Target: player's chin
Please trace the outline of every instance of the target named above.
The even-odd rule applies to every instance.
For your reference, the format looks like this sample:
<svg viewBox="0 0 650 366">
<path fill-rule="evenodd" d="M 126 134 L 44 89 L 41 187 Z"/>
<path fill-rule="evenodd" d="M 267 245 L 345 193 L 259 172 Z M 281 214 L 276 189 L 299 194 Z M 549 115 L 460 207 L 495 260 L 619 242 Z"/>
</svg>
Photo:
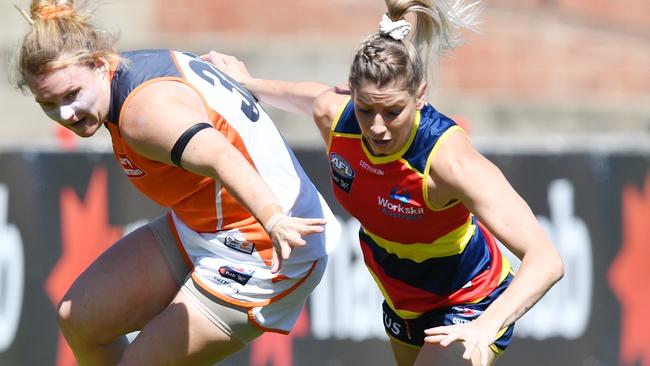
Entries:
<svg viewBox="0 0 650 366">
<path fill-rule="evenodd" d="M 375 151 L 373 151 L 376 156 L 388 156 L 393 154 L 397 151 L 390 146 L 383 146 L 379 147 L 375 147 L 373 150 Z"/>
<path fill-rule="evenodd" d="M 70 130 L 80 137 L 87 138 L 93 136 L 98 130 L 101 126 L 101 124 L 94 121 L 86 120 L 82 120 L 79 124 L 68 127 Z"/>
</svg>

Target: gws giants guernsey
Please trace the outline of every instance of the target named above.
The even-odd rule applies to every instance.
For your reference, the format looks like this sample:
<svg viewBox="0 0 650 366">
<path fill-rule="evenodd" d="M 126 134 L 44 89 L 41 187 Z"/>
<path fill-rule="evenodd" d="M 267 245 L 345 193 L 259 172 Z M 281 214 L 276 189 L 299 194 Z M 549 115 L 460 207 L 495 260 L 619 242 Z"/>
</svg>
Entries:
<svg viewBox="0 0 650 366">
<path fill-rule="evenodd" d="M 131 98 L 148 85 L 162 81 L 172 81 L 182 83 L 192 88 L 203 101 L 210 123 L 228 139 L 254 167 L 278 198 L 285 213 L 300 217 L 328 217 L 331 213 L 270 119 L 249 92 L 210 64 L 193 55 L 169 50 L 143 50 L 121 53 L 122 62 L 112 66 L 110 111 L 106 125 L 110 131 L 115 156 L 132 183 L 153 201 L 172 210 L 172 216 L 188 257 L 189 265 L 196 265 L 200 259 L 210 253 L 219 258 L 235 258 L 237 262 L 261 269 L 271 264 L 272 246 L 270 239 L 260 224 L 218 181 L 191 173 L 180 168 L 151 160 L 137 153 L 120 135 L 119 124 Z M 309 263 L 326 255 L 325 235 L 311 235 L 307 246 L 293 252 L 289 260 L 283 263 L 287 269 L 293 264 Z M 246 301 L 243 291 L 233 290 L 232 296 Z M 273 292 L 260 289 L 260 293 L 274 294 Z M 260 270 L 247 269 L 244 274 Z M 333 228 L 338 224 L 330 221 Z M 275 286 L 282 287 L 282 281 Z M 327 245 L 331 249 L 329 239 Z"/>
<path fill-rule="evenodd" d="M 477 302 L 494 290 L 509 273 L 510 266 L 498 248 L 494 238 L 460 202 L 454 202 L 441 209 L 430 207 L 425 179 L 429 174 L 429 163 L 439 143 L 452 131 L 460 128 L 450 119 L 441 114 L 428 104 L 417 113 L 408 141 L 402 150 L 390 156 L 374 157 L 364 144 L 352 101 L 348 101 L 333 124 L 328 149 L 331 176 L 334 193 L 341 205 L 361 223 L 360 242 L 365 262 L 390 307 L 404 318 L 414 318 L 425 312 L 458 304 Z"/>
</svg>

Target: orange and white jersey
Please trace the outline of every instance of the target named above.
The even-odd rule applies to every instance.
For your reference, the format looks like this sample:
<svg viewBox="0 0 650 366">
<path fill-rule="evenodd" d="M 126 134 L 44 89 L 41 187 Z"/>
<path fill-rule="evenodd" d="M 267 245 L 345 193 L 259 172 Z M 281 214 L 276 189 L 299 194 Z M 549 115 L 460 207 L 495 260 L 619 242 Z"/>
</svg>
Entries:
<svg viewBox="0 0 650 366">
<path fill-rule="evenodd" d="M 133 184 L 146 195 L 161 206 L 171 208 L 174 225 L 189 265 L 193 266 L 197 282 L 208 291 L 227 296 L 236 302 L 251 303 L 268 300 L 289 289 L 307 274 L 312 263 L 332 250 L 338 238 L 338 223 L 269 117 L 248 91 L 210 64 L 191 54 L 167 50 L 142 50 L 120 54 L 124 61 L 112 68 L 111 85 L 111 102 L 107 125 L 110 132 L 116 158 Z M 278 277 L 270 274 L 272 247 L 271 241 L 263 228 L 248 211 L 215 179 L 197 175 L 177 167 L 149 159 L 137 153 L 120 135 L 119 124 L 131 98 L 148 85 L 162 81 L 176 81 L 192 87 L 203 101 L 210 121 L 241 153 L 252 165 L 272 190 L 287 215 L 308 218 L 328 218 L 326 233 L 306 237 L 308 245 L 294 251 Z"/>
</svg>

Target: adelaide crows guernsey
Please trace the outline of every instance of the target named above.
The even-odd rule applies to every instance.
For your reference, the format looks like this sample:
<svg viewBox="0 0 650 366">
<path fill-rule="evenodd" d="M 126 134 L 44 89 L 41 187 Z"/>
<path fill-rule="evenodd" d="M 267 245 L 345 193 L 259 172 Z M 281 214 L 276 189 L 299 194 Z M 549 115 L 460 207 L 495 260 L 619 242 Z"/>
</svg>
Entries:
<svg viewBox="0 0 650 366">
<path fill-rule="evenodd" d="M 401 151 L 389 156 L 375 157 L 366 147 L 355 115 L 353 102 L 349 100 L 340 112 L 331 129 L 328 151 L 332 184 L 336 198 L 345 209 L 361 223 L 359 238 L 365 262 L 390 307 L 403 318 L 411 319 L 431 310 L 466 303 L 478 302 L 494 290 L 509 273 L 509 264 L 498 248 L 494 238 L 459 201 L 455 201 L 440 209 L 431 207 L 426 183 L 431 159 L 440 143 L 452 131 L 460 128 L 450 119 L 439 113 L 429 104 L 416 113 L 415 120 L 407 142 Z"/>
<path fill-rule="evenodd" d="M 267 271 L 272 261 L 272 243 L 264 229 L 248 211 L 215 179 L 194 174 L 178 167 L 151 160 L 137 153 L 120 135 L 119 125 L 132 97 L 145 87 L 157 82 L 170 81 L 182 83 L 192 88 L 203 101 L 209 120 L 252 165 L 275 194 L 285 213 L 292 216 L 313 218 L 328 217 L 328 229 L 338 227 L 331 212 L 268 116 L 249 92 L 213 66 L 194 55 L 170 50 L 142 50 L 120 54 L 121 62 L 112 65 L 110 109 L 106 126 L 110 131 L 115 157 L 132 183 L 147 196 L 161 206 L 171 208 L 173 228 L 176 230 L 189 266 L 195 269 L 193 276 L 203 276 L 199 284 L 244 305 L 254 303 L 261 298 L 269 301 L 286 291 L 290 290 L 308 273 L 312 262 L 325 256 L 335 243 L 336 235 L 316 234 L 305 238 L 309 244 L 295 251 L 283 265 L 285 271 L 295 268 L 294 273 L 281 272 L 292 280 L 278 281 Z"/>
</svg>

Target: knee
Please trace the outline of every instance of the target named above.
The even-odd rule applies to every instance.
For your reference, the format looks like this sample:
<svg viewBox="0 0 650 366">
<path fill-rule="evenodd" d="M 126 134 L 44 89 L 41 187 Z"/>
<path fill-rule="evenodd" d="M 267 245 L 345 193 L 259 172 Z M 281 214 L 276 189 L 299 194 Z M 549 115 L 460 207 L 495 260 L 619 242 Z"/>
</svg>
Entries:
<svg viewBox="0 0 650 366">
<path fill-rule="evenodd" d="M 82 338 L 83 336 L 79 334 L 83 330 L 82 327 L 83 322 L 77 322 L 77 312 L 73 313 L 72 308 L 72 301 L 68 299 L 63 299 L 57 306 L 57 320 L 60 328 L 64 335 L 69 341 L 73 338 Z"/>
<path fill-rule="evenodd" d="M 91 317 L 83 307 L 79 308 L 75 308 L 72 300 L 64 298 L 57 306 L 57 320 L 60 328 L 64 336 L 70 345 L 93 343 L 102 343 L 103 340 L 98 339 L 99 332 L 94 329 L 95 325 Z"/>
</svg>

